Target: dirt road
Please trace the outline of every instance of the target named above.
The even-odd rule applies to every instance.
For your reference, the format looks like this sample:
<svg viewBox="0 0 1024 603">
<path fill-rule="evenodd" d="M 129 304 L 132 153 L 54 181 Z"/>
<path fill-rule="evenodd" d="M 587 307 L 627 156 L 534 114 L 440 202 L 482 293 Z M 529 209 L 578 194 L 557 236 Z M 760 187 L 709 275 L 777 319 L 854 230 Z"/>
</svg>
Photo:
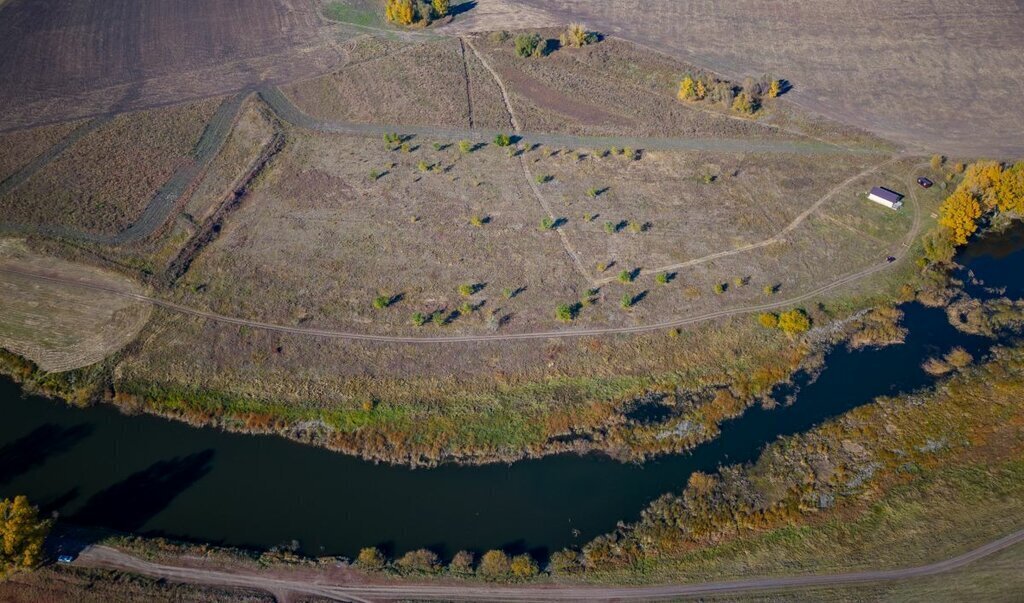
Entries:
<svg viewBox="0 0 1024 603">
<path fill-rule="evenodd" d="M 534 586 L 491 586 L 472 584 L 426 584 L 404 583 L 382 584 L 337 584 L 301 578 L 277 577 L 241 570 L 212 570 L 153 563 L 106 546 L 94 546 L 84 550 L 75 562 L 77 566 L 125 571 L 165 580 L 211 586 L 253 588 L 264 590 L 280 598 L 289 594 L 321 597 L 339 601 L 363 601 L 405 599 L 428 600 L 515 601 L 577 601 L 652 600 L 800 589 L 805 588 L 885 583 L 941 574 L 962 568 L 978 560 L 1024 542 L 1024 528 L 955 557 L 922 566 L 885 570 L 872 570 L 846 573 L 754 578 L 717 582 L 641 587 Z"/>
</svg>

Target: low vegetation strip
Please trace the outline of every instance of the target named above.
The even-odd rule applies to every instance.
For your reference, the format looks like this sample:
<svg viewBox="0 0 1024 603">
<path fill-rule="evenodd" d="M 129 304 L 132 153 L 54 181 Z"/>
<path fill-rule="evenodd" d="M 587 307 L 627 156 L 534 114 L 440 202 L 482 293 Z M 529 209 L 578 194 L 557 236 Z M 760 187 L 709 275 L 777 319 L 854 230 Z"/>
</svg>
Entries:
<svg viewBox="0 0 1024 603">
<path fill-rule="evenodd" d="M 19 186 L 30 178 L 37 172 L 70 146 L 88 134 L 94 131 L 111 120 L 112 116 L 101 116 L 86 122 L 74 130 L 68 135 L 6 179 L 0 182 L 0 196 L 4 196 Z"/>
<path fill-rule="evenodd" d="M 740 140 L 725 138 L 673 138 L 605 136 L 579 136 L 522 132 L 518 134 L 519 140 L 559 148 L 588 148 L 601 149 L 615 147 L 666 150 L 734 152 L 739 153 L 845 154 L 877 154 L 877 147 L 848 147 L 820 142 Z M 378 137 L 393 132 L 430 138 L 457 141 L 489 142 L 499 135 L 508 133 L 494 130 L 450 128 L 392 124 L 372 124 L 321 120 L 304 113 L 276 86 L 265 86 L 260 89 L 259 94 L 281 119 L 297 127 L 320 132 Z"/>
</svg>

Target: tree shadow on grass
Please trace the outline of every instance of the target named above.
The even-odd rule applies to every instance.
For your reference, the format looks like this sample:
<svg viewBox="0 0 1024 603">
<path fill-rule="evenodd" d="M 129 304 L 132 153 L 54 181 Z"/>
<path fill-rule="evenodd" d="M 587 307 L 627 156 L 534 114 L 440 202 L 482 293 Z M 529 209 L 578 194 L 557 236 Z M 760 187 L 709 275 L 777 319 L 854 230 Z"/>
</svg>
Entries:
<svg viewBox="0 0 1024 603">
<path fill-rule="evenodd" d="M 69 427 L 49 423 L 38 427 L 28 434 L 0 448 L 0 484 L 4 484 L 16 477 L 42 465 L 51 457 L 68 451 L 92 433 L 93 427 L 88 424 L 81 424 Z"/>
<path fill-rule="evenodd" d="M 472 10 L 477 7 L 477 0 L 466 0 L 462 2 L 454 3 L 449 9 L 448 15 L 454 17 Z"/>
<path fill-rule="evenodd" d="M 208 473 L 212 467 L 211 462 L 215 455 L 212 449 L 190 455 L 159 462 L 92 496 L 71 519 L 76 523 L 129 532 L 137 532 L 152 518 L 167 508 L 173 500 Z"/>
</svg>

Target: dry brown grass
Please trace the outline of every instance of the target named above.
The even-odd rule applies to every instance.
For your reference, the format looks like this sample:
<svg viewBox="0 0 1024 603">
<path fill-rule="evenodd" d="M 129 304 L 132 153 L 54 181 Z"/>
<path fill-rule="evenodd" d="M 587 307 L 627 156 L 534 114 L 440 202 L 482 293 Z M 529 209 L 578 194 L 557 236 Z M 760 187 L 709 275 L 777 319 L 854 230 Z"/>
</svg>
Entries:
<svg viewBox="0 0 1024 603">
<path fill-rule="evenodd" d="M 121 115 L 73 144 L 19 187 L 0 200 L 0 215 L 4 222 L 31 226 L 52 225 L 71 226 L 98 233 L 116 233 L 134 220 L 156 191 L 183 162 L 191 161 L 191 152 L 219 103 L 215 99 L 168 109 L 159 109 Z"/>
<path fill-rule="evenodd" d="M 71 286 L 41 282 L 8 273 L 0 273 L 0 346 L 29 358 L 46 371 L 65 371 L 99 362 L 131 341 L 147 322 L 151 311 L 150 306 L 116 295 L 79 289 Z M 138 292 L 140 288 L 124 277 L 32 253 L 19 241 L 7 239 L 0 242 L 0 266 L 53 274 L 62 278 L 86 278 L 117 289 Z"/>
<path fill-rule="evenodd" d="M 0 182 L 8 178 L 35 158 L 69 134 L 78 126 L 81 122 L 69 122 L 25 130 L 19 130 L 0 134 L 0 147 L 3 151 L 0 155 Z"/>
</svg>

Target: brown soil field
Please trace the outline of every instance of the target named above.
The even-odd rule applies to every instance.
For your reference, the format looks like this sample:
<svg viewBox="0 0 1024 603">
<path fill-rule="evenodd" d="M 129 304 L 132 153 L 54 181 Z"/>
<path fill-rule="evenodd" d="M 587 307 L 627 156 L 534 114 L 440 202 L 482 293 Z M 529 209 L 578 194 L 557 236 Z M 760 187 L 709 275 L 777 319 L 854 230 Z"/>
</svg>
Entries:
<svg viewBox="0 0 1024 603">
<path fill-rule="evenodd" d="M 198 3 L 187 0 L 172 0 L 156 3 L 131 0 L 75 0 L 67 3 L 50 0 L 9 0 L 0 19 L 0 103 L 5 109 L 0 128 L 18 127 L 107 112 L 135 109 L 228 93 L 266 81 L 286 81 L 327 71 L 345 57 L 337 42 L 345 36 L 323 24 L 316 0 L 211 0 Z"/>
<path fill-rule="evenodd" d="M 553 26 L 581 20 L 597 31 L 638 42 L 735 79 L 768 72 L 789 80 L 795 88 L 784 97 L 804 108 L 896 141 L 954 155 L 1016 156 L 1024 152 L 1024 110 L 1018 100 L 1024 93 L 1024 6 L 1016 0 L 972 0 L 967 2 L 916 0 L 896 4 L 883 0 L 852 3 L 841 0 L 764 2 L 745 0 L 724 5 L 686 0 L 653 0 L 639 4 L 630 0 L 520 0 L 514 4 L 530 14 L 544 14 Z M 474 20 L 473 26 L 482 30 L 509 28 L 500 18 Z M 464 22 L 451 27 L 465 31 Z M 492 0 L 480 0 L 481 10 Z"/>
<path fill-rule="evenodd" d="M 190 161 L 195 146 L 219 104 L 218 99 L 175 107 L 122 114 L 75 142 L 13 190 L 0 198 L 0 215 L 7 224 L 26 226 L 66 226 L 97 233 L 111 234 L 120 231 L 135 220 L 160 186 L 184 163 Z"/>
<path fill-rule="evenodd" d="M 29 358 L 45 371 L 64 371 L 90 365 L 101 361 L 130 342 L 148 321 L 151 311 L 151 306 L 116 295 L 91 292 L 76 288 L 24 278 L 4 269 L 29 270 L 66 278 L 86 278 L 92 281 L 98 280 L 108 287 L 138 293 L 141 287 L 119 275 L 32 253 L 19 241 L 5 238 L 0 245 L 0 346 Z"/>
</svg>

